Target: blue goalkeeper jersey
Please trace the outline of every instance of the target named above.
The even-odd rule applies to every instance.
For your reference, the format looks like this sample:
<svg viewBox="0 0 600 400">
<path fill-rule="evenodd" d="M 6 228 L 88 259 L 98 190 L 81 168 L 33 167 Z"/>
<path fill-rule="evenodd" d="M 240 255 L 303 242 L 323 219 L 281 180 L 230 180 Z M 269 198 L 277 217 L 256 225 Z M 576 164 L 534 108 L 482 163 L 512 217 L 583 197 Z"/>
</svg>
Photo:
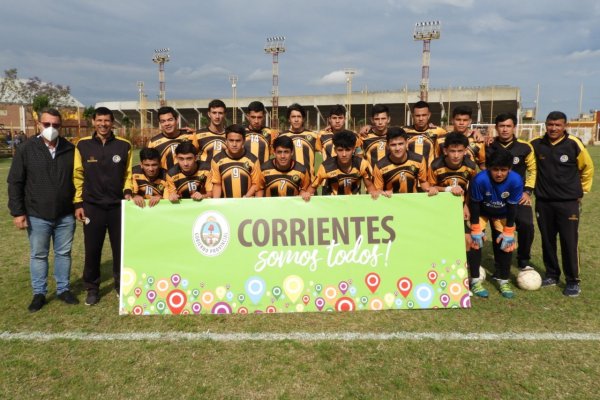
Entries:
<svg viewBox="0 0 600 400">
<path fill-rule="evenodd" d="M 471 200 L 481 203 L 481 215 L 491 217 L 499 218 L 507 216 L 507 204 L 518 204 L 523 194 L 523 180 L 519 174 L 511 170 L 504 181 L 500 183 L 494 182 L 489 171 L 485 170 L 477 174 L 470 184 L 470 192 Z"/>
</svg>

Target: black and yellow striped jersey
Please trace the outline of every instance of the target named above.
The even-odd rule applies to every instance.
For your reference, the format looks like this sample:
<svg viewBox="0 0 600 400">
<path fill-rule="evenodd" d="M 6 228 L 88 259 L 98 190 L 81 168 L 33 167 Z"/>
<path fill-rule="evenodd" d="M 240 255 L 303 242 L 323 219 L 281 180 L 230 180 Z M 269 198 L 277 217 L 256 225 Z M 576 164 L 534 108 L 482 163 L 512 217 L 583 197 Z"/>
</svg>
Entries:
<svg viewBox="0 0 600 400">
<path fill-rule="evenodd" d="M 386 155 L 386 146 L 387 142 L 385 134 L 380 135 L 371 130 L 368 133 L 366 137 L 362 139 L 362 145 L 363 155 L 369 163 L 372 169 L 376 165 L 379 160 L 383 159 Z"/>
<path fill-rule="evenodd" d="M 236 159 L 230 157 L 225 150 L 215 156 L 211 161 L 212 184 L 221 184 L 221 194 L 222 198 L 240 198 L 246 195 L 253 184 L 258 185 L 259 181 L 260 165 L 256 156 L 245 151 L 243 156 Z"/>
<path fill-rule="evenodd" d="M 320 148 L 323 160 L 324 161 L 332 157 L 336 156 L 335 149 L 333 143 L 333 139 L 334 133 L 330 131 L 323 130 L 319 131 L 317 140 Z M 359 136 L 355 134 L 357 138 L 355 154 L 360 154 L 362 145 L 362 140 Z"/>
<path fill-rule="evenodd" d="M 413 125 L 403 128 L 409 137 L 408 144 L 408 149 L 411 151 L 424 157 L 427 166 L 431 165 L 434 159 L 442 155 L 439 152 L 439 147 L 436 142 L 439 140 L 443 141 L 443 139 L 447 133 L 444 129 L 433 125 L 424 131 L 417 131 Z"/>
<path fill-rule="evenodd" d="M 160 167 L 157 177 L 151 180 L 145 175 L 141 165 L 137 165 L 132 168 L 132 192 L 134 196 L 139 195 L 147 199 L 156 196 L 163 196 L 166 186 L 166 171 Z"/>
<path fill-rule="evenodd" d="M 342 171 L 338 165 L 337 157 L 330 158 L 321 164 L 311 185 L 315 190 L 324 182 L 325 184 L 324 193 L 335 195 L 343 195 L 360 194 L 361 182 L 364 179 L 372 180 L 372 170 L 367 160 L 357 156 L 352 156 L 351 165 L 348 171 Z"/>
<path fill-rule="evenodd" d="M 373 171 L 374 187 L 379 190 L 391 191 L 394 193 L 416 193 L 420 182 L 427 182 L 427 168 L 424 161 L 424 156 L 410 152 L 408 152 L 406 160 L 400 164 L 396 164 L 390 159 L 389 155 L 378 162 Z"/>
<path fill-rule="evenodd" d="M 468 139 L 469 145 L 466 149 L 466 156 L 473 160 L 478 167 L 485 166 L 486 154 L 486 149 L 484 141 L 477 141 L 474 136 L 475 131 L 471 130 L 466 136 Z M 438 138 L 437 147 L 437 154 L 441 156 L 443 154 L 443 150 L 445 137 L 441 137 L 443 138 Z"/>
<path fill-rule="evenodd" d="M 289 169 L 284 171 L 278 168 L 274 159 L 272 159 L 261 165 L 259 179 L 258 190 L 264 190 L 264 197 L 277 197 L 298 196 L 301 190 L 306 190 L 310 184 L 310 178 L 307 169 L 301 164 L 293 160 Z"/>
<path fill-rule="evenodd" d="M 168 198 L 171 193 L 177 193 L 180 198 L 189 199 L 193 193 L 198 192 L 205 194 L 213 189 L 210 177 L 210 167 L 208 163 L 203 163 L 196 161 L 197 168 L 195 172 L 190 174 L 185 174 L 177 164 L 170 169 L 166 175 L 166 189 L 164 193 L 164 199 Z"/>
<path fill-rule="evenodd" d="M 486 148 L 486 157 L 490 157 L 495 151 L 502 148 L 508 150 L 513 157 L 513 161 L 512 170 L 519 174 L 522 178 L 524 183 L 524 189 L 528 191 L 533 191 L 536 182 L 537 166 L 533 148 L 531 144 L 523 140 L 517 138 L 513 136 L 513 138 L 507 142 L 502 143 L 497 136 L 489 147 Z"/>
<path fill-rule="evenodd" d="M 210 163 L 214 156 L 225 150 L 226 146 L 226 141 L 225 134 L 217 133 L 212 131 L 205 127 L 196 133 L 200 149 L 199 157 L 200 161 Z"/>
<path fill-rule="evenodd" d="M 270 158 L 273 149 L 272 148 L 273 141 L 277 138 L 278 134 L 276 130 L 265 127 L 258 131 L 251 130 L 250 128 L 246 128 L 245 145 L 246 151 L 256 156 L 261 163 L 267 162 Z"/>
<path fill-rule="evenodd" d="M 177 163 L 175 152 L 176 147 L 181 143 L 187 141 L 191 141 L 195 148 L 199 150 L 199 144 L 195 133 L 180 133 L 174 138 L 170 138 L 166 136 L 161 131 L 161 133 L 151 138 L 147 146 L 149 148 L 156 148 L 159 152 L 161 156 L 161 167 L 167 171 Z"/>
<path fill-rule="evenodd" d="M 318 141 L 318 134 L 315 132 L 307 130 L 296 133 L 289 131 L 281 132 L 280 136 L 288 136 L 293 140 L 295 151 L 295 160 L 303 164 L 307 169 L 312 177 L 314 176 L 315 160 L 315 153 L 321 151 L 320 143 Z"/>
<path fill-rule="evenodd" d="M 437 158 L 433 161 L 428 169 L 428 181 L 431 185 L 440 187 L 459 186 L 467 193 L 470 180 L 475 176 L 477 167 L 471 159 L 465 156 L 460 166 L 455 169 L 448 167 L 445 161 L 445 157 L 443 156 Z"/>
</svg>

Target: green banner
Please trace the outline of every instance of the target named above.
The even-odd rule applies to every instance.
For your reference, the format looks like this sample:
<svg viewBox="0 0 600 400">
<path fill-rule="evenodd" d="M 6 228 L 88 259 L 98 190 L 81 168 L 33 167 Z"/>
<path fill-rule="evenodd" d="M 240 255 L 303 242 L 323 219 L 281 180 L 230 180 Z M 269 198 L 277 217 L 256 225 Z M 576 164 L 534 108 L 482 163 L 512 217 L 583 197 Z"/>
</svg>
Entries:
<svg viewBox="0 0 600 400">
<path fill-rule="evenodd" d="M 445 192 L 433 197 L 422 194 L 405 194 L 373 200 L 368 196 L 315 196 L 307 204 L 300 197 L 206 200 L 199 202 L 185 200 L 178 204 L 162 201 L 155 207 L 138 208 L 131 202 L 124 202 L 120 314 L 195 314 L 350 311 L 361 310 L 449 308 L 470 308 L 461 199 Z"/>
</svg>

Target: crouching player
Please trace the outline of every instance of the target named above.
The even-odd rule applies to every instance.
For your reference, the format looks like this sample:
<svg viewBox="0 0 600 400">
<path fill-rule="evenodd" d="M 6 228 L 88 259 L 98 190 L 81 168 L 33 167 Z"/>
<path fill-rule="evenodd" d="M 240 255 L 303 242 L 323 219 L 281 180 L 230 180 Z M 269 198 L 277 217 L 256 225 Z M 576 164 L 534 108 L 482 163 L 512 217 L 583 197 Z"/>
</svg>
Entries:
<svg viewBox="0 0 600 400">
<path fill-rule="evenodd" d="M 307 169 L 301 164 L 294 160 L 294 144 L 292 139 L 287 136 L 282 136 L 275 139 L 273 143 L 274 153 L 275 158 L 269 160 L 261 165 L 259 176 L 258 190 L 255 197 L 276 197 L 297 196 L 302 194 L 307 189 L 310 184 L 310 178 Z"/>
<path fill-rule="evenodd" d="M 211 197 L 210 169 L 207 163 L 202 163 L 197 160 L 197 151 L 192 142 L 186 141 L 178 145 L 175 150 L 177 164 L 174 165 L 168 172 L 166 177 L 167 185 L 163 198 L 175 203 L 182 199 L 192 199 L 197 201 Z"/>
<path fill-rule="evenodd" d="M 320 165 L 315 178 L 309 187 L 302 196 L 305 201 L 309 201 L 311 197 L 322 183 L 325 182 L 325 192 L 334 195 L 346 195 L 359 194 L 361 187 L 361 180 L 365 184 L 367 191 L 374 199 L 378 197 L 378 193 L 373 184 L 371 168 L 368 161 L 360 157 L 354 155 L 357 139 L 356 135 L 352 132 L 344 130 L 334 134 L 333 139 L 333 143 L 336 156 L 329 158 Z"/>
<path fill-rule="evenodd" d="M 143 148 L 140 152 L 140 164 L 132 168 L 132 191 L 133 195 L 132 199 L 136 205 L 142 208 L 145 206 L 145 201 L 147 198 L 149 207 L 152 207 L 160 201 L 164 193 L 166 182 L 166 172 L 161 166 L 161 156 L 158 150 L 154 148 Z"/>
<path fill-rule="evenodd" d="M 488 297 L 488 292 L 483 286 L 479 275 L 486 224 L 490 222 L 492 233 L 492 239 L 495 267 L 494 278 L 503 297 L 509 299 L 515 296 L 509 282 L 512 254 L 516 246 L 514 235 L 517 206 L 523 194 L 523 179 L 515 172 L 511 171 L 513 157 L 509 151 L 499 148 L 487 161 L 487 170 L 478 173 L 471 183 L 469 204 L 471 229 L 471 249 L 467 254 L 471 283 L 471 291 L 475 296 Z"/>
</svg>

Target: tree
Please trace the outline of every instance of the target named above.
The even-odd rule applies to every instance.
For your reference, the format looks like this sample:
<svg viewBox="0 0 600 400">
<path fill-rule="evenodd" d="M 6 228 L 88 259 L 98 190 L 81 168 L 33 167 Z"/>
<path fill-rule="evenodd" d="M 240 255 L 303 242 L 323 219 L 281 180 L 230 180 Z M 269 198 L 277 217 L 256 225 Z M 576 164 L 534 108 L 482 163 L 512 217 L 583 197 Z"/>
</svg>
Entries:
<svg viewBox="0 0 600 400">
<path fill-rule="evenodd" d="M 50 100 L 48 96 L 44 94 L 35 97 L 32 102 L 32 107 L 33 111 L 37 114 L 39 119 L 40 112 L 44 109 L 50 107 Z"/>
<path fill-rule="evenodd" d="M 90 121 L 94 118 L 93 117 L 95 110 L 94 106 L 89 106 L 84 109 L 82 114 L 83 118 L 89 122 Z"/>
</svg>

